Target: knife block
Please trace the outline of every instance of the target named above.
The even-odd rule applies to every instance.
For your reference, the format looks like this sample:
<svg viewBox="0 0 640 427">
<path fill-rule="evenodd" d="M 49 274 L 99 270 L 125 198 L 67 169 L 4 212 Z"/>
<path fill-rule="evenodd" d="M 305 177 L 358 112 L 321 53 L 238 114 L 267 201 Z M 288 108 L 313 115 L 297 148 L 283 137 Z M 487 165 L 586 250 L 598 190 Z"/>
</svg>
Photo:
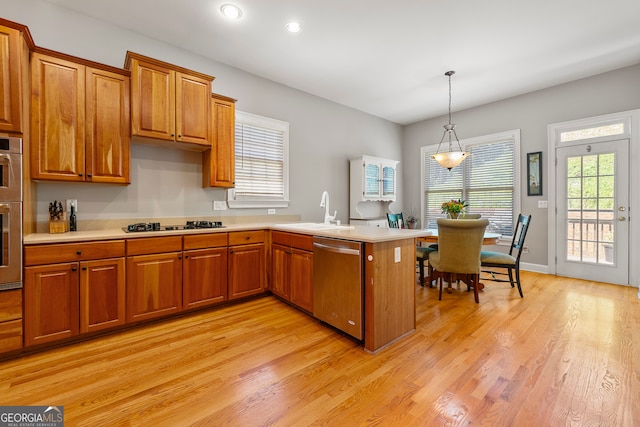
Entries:
<svg viewBox="0 0 640 427">
<path fill-rule="evenodd" d="M 62 219 L 58 220 L 49 220 L 49 233 L 51 234 L 64 233 L 68 231 L 68 223 L 65 219 Z"/>
</svg>

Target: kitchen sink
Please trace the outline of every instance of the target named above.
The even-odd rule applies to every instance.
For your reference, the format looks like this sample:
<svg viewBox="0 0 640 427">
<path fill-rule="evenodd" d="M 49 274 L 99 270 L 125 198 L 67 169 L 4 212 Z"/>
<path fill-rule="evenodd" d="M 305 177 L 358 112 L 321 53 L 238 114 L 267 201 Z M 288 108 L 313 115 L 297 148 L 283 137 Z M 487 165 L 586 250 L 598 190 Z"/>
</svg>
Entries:
<svg viewBox="0 0 640 427">
<path fill-rule="evenodd" d="M 321 223 L 287 223 L 285 224 L 275 224 L 276 226 L 283 227 L 298 229 L 311 230 L 320 230 L 318 231 L 327 230 L 347 230 L 354 229 L 354 226 L 346 225 L 329 224 Z"/>
</svg>

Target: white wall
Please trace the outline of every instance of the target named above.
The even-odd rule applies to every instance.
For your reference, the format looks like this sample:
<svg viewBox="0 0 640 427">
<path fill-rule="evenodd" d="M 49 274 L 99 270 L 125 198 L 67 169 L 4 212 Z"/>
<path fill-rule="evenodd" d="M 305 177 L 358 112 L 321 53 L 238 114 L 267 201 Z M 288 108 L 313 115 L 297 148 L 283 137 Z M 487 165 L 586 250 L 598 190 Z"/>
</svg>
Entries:
<svg viewBox="0 0 640 427">
<path fill-rule="evenodd" d="M 184 50 L 39 0 L 0 0 L 0 16 L 28 26 L 36 45 L 113 66 L 123 67 L 126 51 L 132 51 L 214 76 L 213 92 L 237 99 L 236 109 L 290 122 L 290 208 L 277 210 L 281 214 L 300 214 L 305 221 L 322 221 L 324 212 L 319 206 L 322 191 L 329 190 L 332 209 L 338 210 L 338 219 L 347 223 L 349 204 L 348 156 L 363 154 L 401 160 L 401 126 L 207 59 Z M 198 216 L 218 216 L 220 211 L 212 212 L 212 200 L 224 200 L 224 189 L 201 189 L 201 157 L 196 153 L 132 144 L 131 185 L 125 187 L 93 184 L 38 183 L 38 221 L 46 221 L 48 201 L 78 198 L 78 220 Z M 266 210 L 242 210 L 225 211 L 223 215 L 249 215 L 266 214 Z M 398 206 L 402 205 L 402 185 L 400 181 Z"/>
<path fill-rule="evenodd" d="M 452 121 L 457 124 L 456 131 L 461 139 L 476 137 L 513 129 L 521 129 L 521 207 L 523 213 L 532 214 L 532 221 L 526 241 L 531 251 L 523 256 L 523 262 L 547 266 L 548 224 L 547 210 L 537 208 L 538 200 L 547 200 L 548 191 L 545 187 L 549 181 L 546 175 L 551 171 L 549 162 L 553 155 L 547 152 L 547 126 L 554 123 L 640 108 L 640 64 L 610 72 L 459 112 L 454 111 Z M 420 206 L 420 163 L 419 154 L 421 146 L 437 144 L 441 137 L 447 118 L 443 116 L 404 127 L 403 137 L 404 193 L 405 205 Z M 526 196 L 526 152 L 543 151 L 543 196 Z"/>
</svg>

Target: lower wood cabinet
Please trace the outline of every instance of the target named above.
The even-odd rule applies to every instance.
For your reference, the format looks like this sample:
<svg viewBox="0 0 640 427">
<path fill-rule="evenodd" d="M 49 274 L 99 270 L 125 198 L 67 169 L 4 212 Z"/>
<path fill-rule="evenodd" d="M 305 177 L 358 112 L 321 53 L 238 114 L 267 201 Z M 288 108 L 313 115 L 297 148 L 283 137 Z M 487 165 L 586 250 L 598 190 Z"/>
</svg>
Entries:
<svg viewBox="0 0 640 427">
<path fill-rule="evenodd" d="M 265 237 L 265 231 L 257 231 L 235 232 L 229 233 L 228 266 L 228 284 L 229 300 L 235 299 L 262 293 L 266 290 L 265 249 L 264 241 Z"/>
<path fill-rule="evenodd" d="M 76 244 L 62 244 L 25 246 L 24 293 L 24 345 L 28 346 L 65 339 L 81 333 L 90 332 L 124 324 L 125 279 L 124 264 L 124 241 L 90 242 Z"/>
<path fill-rule="evenodd" d="M 227 233 L 217 233 L 215 234 L 208 234 L 184 236 L 183 282 L 182 286 L 183 296 L 183 308 L 187 309 L 207 306 L 226 301 L 228 297 L 227 284 Z"/>
<path fill-rule="evenodd" d="M 20 349 L 23 345 L 23 306 L 22 289 L 0 291 L 0 352 L 7 352 Z"/>
<path fill-rule="evenodd" d="M 133 239 L 127 241 L 126 282 L 126 316 L 127 322 L 133 322 L 155 318 L 179 312 L 182 308 L 182 236 Z"/>
<path fill-rule="evenodd" d="M 313 312 L 313 267 L 312 236 L 274 231 L 272 235 L 271 280 L 271 291 L 278 296 L 309 312 Z"/>
</svg>

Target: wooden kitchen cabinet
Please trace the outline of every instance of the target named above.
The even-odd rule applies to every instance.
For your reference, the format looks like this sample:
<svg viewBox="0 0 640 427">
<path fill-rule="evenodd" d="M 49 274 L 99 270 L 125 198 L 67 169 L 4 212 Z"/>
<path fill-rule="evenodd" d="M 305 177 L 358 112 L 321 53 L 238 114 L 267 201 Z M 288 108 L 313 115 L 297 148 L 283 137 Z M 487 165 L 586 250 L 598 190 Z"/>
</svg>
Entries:
<svg viewBox="0 0 640 427">
<path fill-rule="evenodd" d="M 212 93 L 211 105 L 212 103 L 212 121 L 213 131 L 211 149 L 203 152 L 203 187 L 233 187 L 235 183 L 235 102 L 236 100 Z"/>
<path fill-rule="evenodd" d="M 31 55 L 31 131 L 32 145 L 30 161 L 31 161 L 31 179 L 129 184 L 130 140 L 129 96 L 130 80 L 127 71 L 114 69 L 96 64 L 56 52 L 40 49 Z"/>
<path fill-rule="evenodd" d="M 131 52 L 126 52 L 125 67 L 131 71 L 132 80 L 131 103 L 131 134 L 137 142 L 149 143 L 170 142 L 174 147 L 202 151 L 211 149 L 211 85 L 214 77 L 183 68 Z"/>
<path fill-rule="evenodd" d="M 309 312 L 313 311 L 313 237 L 299 234 L 272 231 L 272 240 L 271 291 L 275 294 L 297 306 Z"/>
<path fill-rule="evenodd" d="M 265 263 L 265 230 L 253 231 L 233 232 L 229 233 L 228 264 L 228 298 L 231 300 L 262 293 L 265 291 L 266 276 Z"/>
<path fill-rule="evenodd" d="M 23 308 L 22 289 L 14 289 L 10 290 L 0 291 L 0 353 L 21 349 L 23 345 Z"/>
<path fill-rule="evenodd" d="M 227 233 L 217 233 L 213 234 L 192 235 L 184 236 L 183 250 L 183 303 L 184 309 L 195 308 L 213 305 L 227 300 L 227 268 L 228 238 Z"/>
<path fill-rule="evenodd" d="M 126 283 L 127 294 L 126 313 L 127 322 L 133 322 L 155 318 L 179 312 L 182 308 L 182 236 L 144 238 L 127 240 Z"/>
<path fill-rule="evenodd" d="M 80 334 L 113 327 L 124 324 L 125 302 L 124 240 L 25 246 L 24 290 L 25 306 L 24 323 L 25 327 L 24 336 L 25 346 L 56 341 Z"/>
<path fill-rule="evenodd" d="M 0 18 L 0 65 L 0 99 L 4 102 L 0 102 L 0 132 L 17 133 L 23 134 L 28 117 L 28 111 L 23 110 L 28 103 L 24 93 L 28 85 L 28 55 L 29 45 L 34 45 L 27 27 Z"/>
<path fill-rule="evenodd" d="M 29 346 L 69 338 L 79 333 L 79 275 L 77 262 L 38 266 L 25 268 L 24 286 L 25 306 L 25 346 Z"/>
</svg>

